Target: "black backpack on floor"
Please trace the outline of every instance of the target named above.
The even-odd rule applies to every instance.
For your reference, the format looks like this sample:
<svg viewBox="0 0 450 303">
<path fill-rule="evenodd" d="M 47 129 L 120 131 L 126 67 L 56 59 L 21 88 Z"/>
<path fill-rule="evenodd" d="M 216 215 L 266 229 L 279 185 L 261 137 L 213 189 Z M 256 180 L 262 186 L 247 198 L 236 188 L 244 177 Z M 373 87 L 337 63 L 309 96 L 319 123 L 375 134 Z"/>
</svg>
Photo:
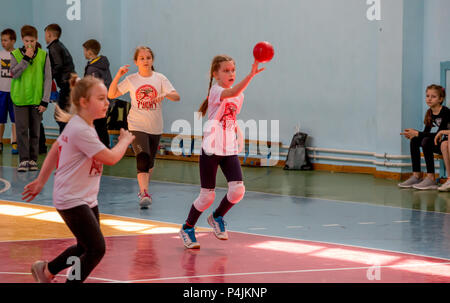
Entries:
<svg viewBox="0 0 450 303">
<path fill-rule="evenodd" d="M 298 132 L 293 136 L 293 138 L 290 145 L 289 150 L 284 168 L 286 170 L 312 170 L 312 166 L 309 159 L 306 148 L 306 140 L 308 135 L 304 133 Z"/>
</svg>

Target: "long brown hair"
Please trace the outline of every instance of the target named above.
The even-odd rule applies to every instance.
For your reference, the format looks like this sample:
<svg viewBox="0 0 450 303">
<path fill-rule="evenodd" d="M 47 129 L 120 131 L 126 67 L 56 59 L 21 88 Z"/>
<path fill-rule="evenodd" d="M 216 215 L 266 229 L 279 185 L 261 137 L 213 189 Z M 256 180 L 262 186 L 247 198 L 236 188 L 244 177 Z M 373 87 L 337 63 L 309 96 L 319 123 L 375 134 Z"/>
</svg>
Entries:
<svg viewBox="0 0 450 303">
<path fill-rule="evenodd" d="M 214 79 L 213 74 L 218 71 L 222 62 L 231 61 L 234 63 L 234 60 L 230 57 L 226 55 L 218 55 L 213 58 L 211 65 L 210 72 L 210 79 L 209 83 L 208 94 L 206 98 L 203 102 L 198 110 L 198 112 L 200 112 L 202 117 L 205 116 L 208 108 L 208 104 L 209 92 L 212 86 L 213 80 Z"/>
<path fill-rule="evenodd" d="M 439 98 L 441 98 L 441 106 L 445 100 L 446 96 L 445 88 L 442 87 L 442 86 L 434 84 L 433 84 L 429 86 L 428 86 L 426 90 L 427 91 L 432 89 L 436 91 L 438 94 Z M 433 109 L 429 108 L 426 113 L 424 121 L 424 124 L 429 127 L 432 127 L 432 110 Z"/>
</svg>

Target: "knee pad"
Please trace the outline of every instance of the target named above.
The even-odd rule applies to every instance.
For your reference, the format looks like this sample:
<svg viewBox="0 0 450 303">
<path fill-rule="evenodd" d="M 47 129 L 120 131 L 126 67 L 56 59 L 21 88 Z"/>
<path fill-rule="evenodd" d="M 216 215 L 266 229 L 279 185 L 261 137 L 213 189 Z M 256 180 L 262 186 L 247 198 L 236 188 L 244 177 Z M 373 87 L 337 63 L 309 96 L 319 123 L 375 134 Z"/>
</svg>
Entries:
<svg viewBox="0 0 450 303">
<path fill-rule="evenodd" d="M 198 211 L 203 212 L 207 209 L 214 203 L 215 195 L 215 189 L 207 189 L 201 188 L 200 194 L 194 202 L 195 207 Z"/>
<path fill-rule="evenodd" d="M 137 169 L 138 173 L 148 173 L 151 168 L 150 157 L 147 153 L 139 153 L 136 157 L 137 165 Z"/>
<path fill-rule="evenodd" d="M 230 203 L 235 204 L 239 203 L 243 198 L 245 193 L 245 187 L 243 183 L 243 181 L 234 181 L 228 183 L 228 189 L 227 198 Z"/>
</svg>

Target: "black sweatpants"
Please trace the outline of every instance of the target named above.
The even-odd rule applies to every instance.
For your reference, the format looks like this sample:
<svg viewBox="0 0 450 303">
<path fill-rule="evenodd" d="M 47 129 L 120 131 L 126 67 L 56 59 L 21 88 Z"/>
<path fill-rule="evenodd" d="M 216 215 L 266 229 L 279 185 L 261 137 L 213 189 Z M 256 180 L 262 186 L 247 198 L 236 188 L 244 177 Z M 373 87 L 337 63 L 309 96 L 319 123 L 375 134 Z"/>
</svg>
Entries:
<svg viewBox="0 0 450 303">
<path fill-rule="evenodd" d="M 435 172 L 434 158 L 434 154 L 441 154 L 441 147 L 442 141 L 436 145 L 434 143 L 434 136 L 432 137 L 422 137 L 424 138 L 414 137 L 410 142 L 410 148 L 413 172 L 421 172 L 421 161 L 420 148 L 422 148 L 426 164 L 427 169 L 427 173 L 434 174 Z"/>
<path fill-rule="evenodd" d="M 56 274 L 72 265 L 71 263 L 67 264 L 70 257 L 79 257 L 80 261 L 80 280 L 71 280 L 67 279 L 66 283 L 82 283 L 99 263 L 105 254 L 106 247 L 104 238 L 100 229 L 99 218 L 99 211 L 97 206 L 91 209 L 86 204 L 67 210 L 57 210 L 69 228 L 76 238 L 77 244 L 68 248 L 62 253 L 48 264 L 48 268 L 51 274 Z"/>
</svg>

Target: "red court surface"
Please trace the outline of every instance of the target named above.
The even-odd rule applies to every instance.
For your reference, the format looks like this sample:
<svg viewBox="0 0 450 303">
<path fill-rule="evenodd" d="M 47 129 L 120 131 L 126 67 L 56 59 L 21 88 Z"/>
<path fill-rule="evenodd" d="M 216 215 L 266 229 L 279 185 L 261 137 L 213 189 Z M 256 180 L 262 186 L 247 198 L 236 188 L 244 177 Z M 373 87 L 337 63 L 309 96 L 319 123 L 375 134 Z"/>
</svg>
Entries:
<svg viewBox="0 0 450 303">
<path fill-rule="evenodd" d="M 113 282 L 142 283 L 379 283 L 411 283 L 450 282 L 450 260 L 446 260 L 405 254 L 315 242 L 294 240 L 232 232 L 228 241 L 219 241 L 210 232 L 198 233 L 198 240 L 201 244 L 201 250 L 185 250 L 177 234 L 167 234 L 107 237 L 107 251 L 105 257 L 86 282 L 92 283 Z M 30 283 L 34 282 L 29 270 L 32 263 L 37 260 L 51 259 L 68 246 L 74 244 L 74 239 L 48 240 L 5 242 L 0 242 L 0 283 Z M 62 272 L 57 278 L 57 282 L 65 282 L 65 276 Z"/>
</svg>

